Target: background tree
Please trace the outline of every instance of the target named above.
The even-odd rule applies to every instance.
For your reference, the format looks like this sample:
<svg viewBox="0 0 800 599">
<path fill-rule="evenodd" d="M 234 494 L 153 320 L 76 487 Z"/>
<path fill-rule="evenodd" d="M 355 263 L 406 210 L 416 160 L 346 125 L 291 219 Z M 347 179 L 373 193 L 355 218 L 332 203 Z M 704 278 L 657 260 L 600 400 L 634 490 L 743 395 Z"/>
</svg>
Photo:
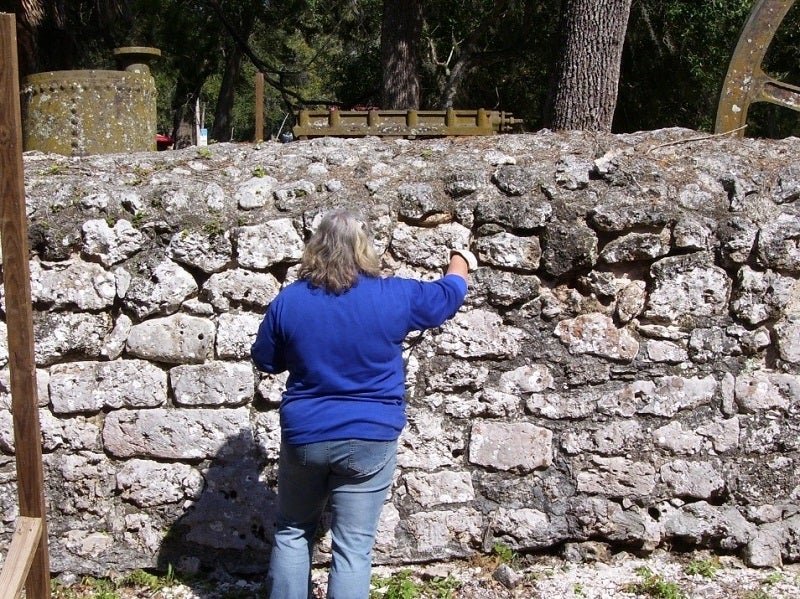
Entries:
<svg viewBox="0 0 800 599">
<path fill-rule="evenodd" d="M 161 132 L 186 131 L 182 144 L 190 142 L 196 100 L 206 108 L 206 122 L 214 140 L 253 140 L 253 80 L 257 71 L 263 72 L 268 85 L 264 101 L 266 133 L 273 136 L 292 125 L 293 113 L 301 107 L 391 106 L 429 108 L 485 108 L 508 111 L 524 119 L 526 131 L 554 123 L 547 103 L 572 120 L 569 127 L 608 128 L 608 115 L 613 113 L 612 130 L 620 132 L 679 125 L 709 131 L 732 48 L 755 0 L 619 0 L 441 0 L 405 3 L 397 0 L 240 0 L 0 0 L 0 9 L 17 13 L 22 73 L 78 68 L 114 69 L 113 48 L 127 44 L 160 47 L 163 56 L 150 67 L 158 90 L 158 127 Z M 796 3 L 778 30 L 764 69 L 787 83 L 800 84 L 800 3 Z M 762 103 L 750 107 L 748 135 L 800 136 L 800 120 L 794 112 Z M 402 51 L 414 57 L 413 70 L 400 72 L 409 65 L 397 59 L 391 85 L 398 97 L 383 103 L 384 75 L 393 72 L 382 67 L 382 40 L 388 44 L 391 32 Z M 413 7 L 413 18 L 405 36 L 412 45 L 401 46 L 399 26 L 383 28 L 383 23 L 395 23 Z M 623 45 L 623 21 L 601 9 L 620 10 L 632 3 Z M 614 62 L 601 62 L 622 54 L 617 87 L 602 87 L 616 80 Z M 559 34 L 562 14 L 572 36 L 564 45 Z M 612 33 L 604 37 L 599 26 L 608 27 Z"/>
<path fill-rule="evenodd" d="M 425 4 L 423 105 L 430 108 L 463 107 L 480 107 L 514 112 L 533 128 L 540 128 L 550 68 L 554 61 L 560 0 L 543 0 L 539 3 L 520 0 L 442 0 Z"/>
<path fill-rule="evenodd" d="M 551 112 L 548 121 L 551 128 L 610 131 L 616 106 L 622 53 L 632 0 L 565 0 L 563 11 L 563 42 L 555 72 L 555 79 Z"/>
<path fill-rule="evenodd" d="M 98 55 L 98 49 L 103 47 L 113 38 L 118 25 L 130 18 L 127 0 L 75 0 L 68 2 L 61 0 L 0 0 L 0 11 L 15 13 L 17 21 L 20 77 L 43 70 L 64 70 L 89 67 Z M 112 62 L 109 55 L 106 65 Z"/>
<path fill-rule="evenodd" d="M 421 94 L 420 87 L 420 44 L 423 22 L 423 0 L 384 0 L 381 33 L 381 59 L 383 71 L 382 98 L 381 106 L 386 109 L 415 109 L 420 107 Z"/>
<path fill-rule="evenodd" d="M 225 39 L 225 29 L 205 3 L 188 0 L 138 0 L 133 3 L 136 14 L 135 24 L 117 40 L 120 45 L 142 45 L 159 47 L 163 55 L 150 70 L 161 75 L 155 77 L 159 95 L 159 130 L 171 133 L 178 148 L 196 143 L 194 132 L 197 125 L 195 111 L 207 79 L 221 70 L 223 64 L 221 46 Z"/>
<path fill-rule="evenodd" d="M 241 76 L 242 64 L 245 57 L 246 45 L 237 40 L 249 40 L 261 10 L 265 8 L 264 0 L 246 1 L 238 2 L 227 10 L 223 10 L 222 4 L 217 0 L 206 2 L 227 32 L 221 41 L 220 46 L 222 61 L 222 73 L 213 113 L 211 137 L 219 141 L 229 141 L 232 137 L 233 128 L 232 113 L 235 101 L 236 88 Z"/>
<path fill-rule="evenodd" d="M 280 131 L 294 111 L 303 106 L 350 106 L 361 103 L 374 104 L 379 88 L 379 63 L 378 40 L 375 33 L 380 22 L 379 0 L 365 0 L 358 2 L 330 0 L 325 11 L 310 10 L 302 0 L 265 4 L 257 0 L 253 4 L 255 20 L 238 26 L 226 4 L 213 0 L 207 0 L 247 61 L 242 72 L 246 85 L 236 84 L 236 94 L 249 102 L 248 125 L 232 121 L 232 126 L 241 131 L 252 131 L 252 81 L 256 72 L 262 72 L 268 85 L 266 101 L 267 125 L 275 136 Z M 209 91 L 213 86 L 221 96 L 235 78 L 221 79 L 215 76 L 209 79 Z M 222 113 L 216 110 L 214 118 L 215 126 Z M 233 113 L 242 113 L 234 105 Z"/>
<path fill-rule="evenodd" d="M 727 0 L 712 2 L 691 2 L 684 0 L 634 0 L 623 56 L 619 97 L 613 129 L 620 131 L 642 130 L 670 126 L 680 126 L 703 130 L 712 129 L 722 85 L 734 46 L 754 4 L 754 0 Z M 765 62 L 765 70 L 780 79 L 800 85 L 800 3 L 796 3 L 778 30 Z M 748 134 L 781 137 L 799 133 L 797 113 L 766 104 L 753 104 L 749 119 Z"/>
</svg>

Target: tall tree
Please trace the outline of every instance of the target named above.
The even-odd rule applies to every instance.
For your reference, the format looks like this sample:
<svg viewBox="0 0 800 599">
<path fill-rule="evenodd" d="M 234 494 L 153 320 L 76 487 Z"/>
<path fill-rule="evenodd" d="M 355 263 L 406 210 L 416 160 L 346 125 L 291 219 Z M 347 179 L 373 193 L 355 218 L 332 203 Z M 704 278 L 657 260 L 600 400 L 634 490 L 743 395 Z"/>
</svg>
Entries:
<svg viewBox="0 0 800 599">
<path fill-rule="evenodd" d="M 225 62 L 219 91 L 214 111 L 213 126 L 211 132 L 211 138 L 220 141 L 228 141 L 232 134 L 232 114 L 235 98 L 235 90 L 240 74 L 244 53 L 241 47 L 232 42 L 225 45 Z"/>
<path fill-rule="evenodd" d="M 545 82 L 544 71 L 550 65 L 559 0 L 541 0 L 535 3 L 524 0 L 439 0 L 425 4 L 423 104 L 430 108 L 465 107 L 479 107 L 522 112 L 531 119 L 534 114 L 537 121 L 541 119 L 540 97 L 545 96 L 537 79 Z M 513 101 L 520 93 L 525 97 L 519 101 Z"/>
<path fill-rule="evenodd" d="M 423 16 L 423 0 L 384 0 L 381 33 L 381 60 L 383 69 L 382 104 L 383 109 L 419 109 L 421 96 L 420 77 L 420 41 L 422 36 Z"/>
<path fill-rule="evenodd" d="M 614 131 L 636 131 L 676 125 L 701 130 L 709 130 L 713 127 L 720 91 L 735 44 L 754 4 L 754 0 L 716 0 L 712 2 L 693 2 L 685 0 L 635 0 L 632 7 L 622 64 L 621 84 L 614 126 Z M 796 85 L 800 60 L 800 2 L 796 2 L 777 30 L 763 66 L 764 71 L 777 78 Z M 747 135 L 777 137 L 800 134 L 800 120 L 794 112 L 769 104 L 756 104 L 748 119 Z"/>
<path fill-rule="evenodd" d="M 211 138 L 220 141 L 228 141 L 232 134 L 232 115 L 235 99 L 235 91 L 239 80 L 245 52 L 246 43 L 249 39 L 260 11 L 265 8 L 263 0 L 240 1 L 236 5 L 224 7 L 220 0 L 206 0 L 206 5 L 210 7 L 225 28 L 226 34 L 220 44 L 220 52 L 223 57 L 223 70 L 214 110 Z M 245 43 L 237 43 L 237 39 L 245 40 Z"/>
<path fill-rule="evenodd" d="M 129 18 L 130 10 L 126 0 L 75 0 L 68 2 L 61 0 L 0 0 L 0 12 L 15 12 L 17 19 L 20 75 L 24 76 L 38 71 L 65 70 L 84 67 L 88 56 L 95 52 L 106 53 L 110 58 L 110 51 L 114 46 L 114 28 L 121 22 Z"/>
<path fill-rule="evenodd" d="M 550 127 L 561 130 L 572 129 L 610 131 L 616 106 L 623 46 L 632 0 L 564 0 L 562 28 L 563 36 L 560 58 L 556 68 L 551 111 L 548 121 Z"/>
</svg>

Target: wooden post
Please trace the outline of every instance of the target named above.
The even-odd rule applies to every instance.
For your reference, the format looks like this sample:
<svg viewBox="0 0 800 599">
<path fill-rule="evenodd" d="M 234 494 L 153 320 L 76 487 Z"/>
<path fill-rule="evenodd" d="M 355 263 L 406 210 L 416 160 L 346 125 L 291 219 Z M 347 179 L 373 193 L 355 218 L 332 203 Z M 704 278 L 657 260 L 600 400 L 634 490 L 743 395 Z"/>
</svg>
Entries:
<svg viewBox="0 0 800 599">
<path fill-rule="evenodd" d="M 41 539 L 35 552 L 25 586 L 27 599 L 46 599 L 50 597 L 50 579 L 44 494 L 42 455 L 34 349 L 33 325 L 22 150 L 22 140 L 15 16 L 3 13 L 0 17 L 0 234 L 2 243 L 3 279 L 5 290 L 6 315 L 14 429 L 19 512 L 20 516 L 38 518 L 42 521 Z"/>
<path fill-rule="evenodd" d="M 264 129 L 264 73 L 258 72 L 255 77 L 255 142 L 263 141 Z"/>
</svg>

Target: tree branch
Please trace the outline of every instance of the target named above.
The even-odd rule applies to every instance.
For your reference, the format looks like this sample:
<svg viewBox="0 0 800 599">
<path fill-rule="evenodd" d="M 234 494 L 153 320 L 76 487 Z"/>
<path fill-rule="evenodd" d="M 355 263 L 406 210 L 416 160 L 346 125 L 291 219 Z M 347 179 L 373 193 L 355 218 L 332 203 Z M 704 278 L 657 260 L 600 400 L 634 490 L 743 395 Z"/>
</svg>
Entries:
<svg viewBox="0 0 800 599">
<path fill-rule="evenodd" d="M 327 99 L 309 99 L 304 97 L 298 92 L 283 85 L 279 79 L 269 75 L 277 70 L 272 68 L 254 52 L 248 41 L 242 37 L 237 29 L 225 15 L 219 0 L 200 0 L 207 6 L 212 9 L 230 36 L 257 69 L 264 74 L 265 81 L 280 93 L 287 107 L 292 111 L 296 110 L 299 106 L 316 104 L 339 105 L 339 102 Z"/>
</svg>

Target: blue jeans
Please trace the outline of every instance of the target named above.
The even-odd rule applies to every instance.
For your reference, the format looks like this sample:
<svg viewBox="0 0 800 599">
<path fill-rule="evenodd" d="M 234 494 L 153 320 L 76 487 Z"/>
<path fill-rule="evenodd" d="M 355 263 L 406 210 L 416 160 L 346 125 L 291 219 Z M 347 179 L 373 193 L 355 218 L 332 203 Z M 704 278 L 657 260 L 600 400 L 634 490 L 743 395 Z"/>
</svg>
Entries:
<svg viewBox="0 0 800 599">
<path fill-rule="evenodd" d="M 382 507 L 391 484 L 396 463 L 397 441 L 368 441 L 351 439 L 299 445 L 281 444 L 278 481 L 278 519 L 270 565 L 271 599 L 308 599 L 311 595 L 311 558 L 319 520 L 325 506 L 329 501 L 331 512 L 332 561 L 328 581 L 328 599 L 368 599 L 373 546 Z"/>
</svg>

